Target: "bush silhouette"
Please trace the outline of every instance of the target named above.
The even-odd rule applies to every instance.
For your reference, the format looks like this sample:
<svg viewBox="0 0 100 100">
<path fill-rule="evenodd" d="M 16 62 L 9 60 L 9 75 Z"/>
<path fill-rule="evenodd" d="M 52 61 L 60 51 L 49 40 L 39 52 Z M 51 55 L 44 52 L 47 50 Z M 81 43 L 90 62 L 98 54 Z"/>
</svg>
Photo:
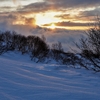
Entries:
<svg viewBox="0 0 100 100">
<path fill-rule="evenodd" d="M 32 58 L 37 57 L 38 59 L 42 59 L 43 57 L 47 55 L 48 51 L 48 46 L 45 41 L 40 38 L 36 36 L 30 36 L 26 37 L 20 34 L 18 34 L 15 32 L 5 31 L 7 32 L 1 32 L 0 37 L 0 54 L 1 54 L 8 51 L 18 51 L 22 53 L 22 54 L 26 53 L 30 55 L 31 59 L 34 59 Z"/>
<path fill-rule="evenodd" d="M 94 24 L 93 28 L 91 28 L 86 32 L 86 36 L 87 36 L 85 39 L 81 38 L 80 40 L 80 44 L 76 44 L 77 46 L 81 51 L 82 56 L 83 56 L 89 60 L 92 64 L 93 65 L 95 66 L 92 68 L 92 69 L 96 71 L 100 71 L 100 19 L 98 16 L 95 24 L 94 22 Z"/>
</svg>

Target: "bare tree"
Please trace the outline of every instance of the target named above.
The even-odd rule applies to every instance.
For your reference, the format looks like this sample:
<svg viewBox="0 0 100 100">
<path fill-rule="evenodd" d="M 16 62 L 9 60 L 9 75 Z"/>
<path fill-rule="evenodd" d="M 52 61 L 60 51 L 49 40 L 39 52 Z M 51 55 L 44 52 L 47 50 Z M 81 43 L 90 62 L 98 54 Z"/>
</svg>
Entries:
<svg viewBox="0 0 100 100">
<path fill-rule="evenodd" d="M 91 62 L 94 67 L 91 68 L 96 71 L 100 71 L 100 17 L 98 17 L 97 16 L 96 21 L 93 25 L 93 27 L 86 31 L 86 35 L 87 37 L 85 39 L 81 38 L 80 40 L 80 44 L 76 44 L 79 49 L 81 50 L 82 56 L 84 56 L 86 58 Z"/>
</svg>

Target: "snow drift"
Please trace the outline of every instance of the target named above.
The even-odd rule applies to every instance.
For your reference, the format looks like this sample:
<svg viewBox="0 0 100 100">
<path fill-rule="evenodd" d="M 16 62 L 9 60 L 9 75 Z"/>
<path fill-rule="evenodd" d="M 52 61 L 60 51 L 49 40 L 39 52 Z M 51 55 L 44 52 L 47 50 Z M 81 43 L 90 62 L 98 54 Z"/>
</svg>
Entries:
<svg viewBox="0 0 100 100">
<path fill-rule="evenodd" d="M 69 66 L 65 65 L 58 65 L 54 62 L 51 64 L 43 64 L 39 63 L 37 64 L 30 60 L 29 56 L 25 55 L 22 56 L 20 53 L 13 53 L 9 52 L 0 56 L 0 100 L 99 100 L 100 96 L 100 73 L 94 73 L 94 72 L 83 69 L 78 69 L 70 68 Z"/>
</svg>

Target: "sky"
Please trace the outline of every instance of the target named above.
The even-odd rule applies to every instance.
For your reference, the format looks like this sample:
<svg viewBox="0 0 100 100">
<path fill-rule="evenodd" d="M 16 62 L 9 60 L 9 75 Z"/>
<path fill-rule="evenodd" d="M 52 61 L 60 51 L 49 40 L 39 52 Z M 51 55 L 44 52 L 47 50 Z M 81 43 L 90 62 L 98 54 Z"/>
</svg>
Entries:
<svg viewBox="0 0 100 100">
<path fill-rule="evenodd" d="M 71 41 L 76 38 L 76 40 L 78 36 L 75 34 L 79 34 L 79 36 L 80 36 L 83 30 L 87 29 L 89 23 L 93 23 L 94 22 L 97 15 L 100 16 L 100 0 L 0 0 L 0 30 L 14 30 L 18 32 L 19 33 L 27 35 L 33 34 L 37 35 L 39 34 L 43 34 L 47 36 L 48 40 L 50 40 L 49 42 L 53 40 L 60 41 L 66 43 L 66 39 L 64 40 L 65 36 L 66 37 L 71 40 Z M 54 38 L 54 34 L 55 36 L 57 39 Z M 72 35 L 73 34 L 75 35 Z M 68 37 L 69 35 L 69 38 Z M 58 37 L 60 38 L 57 38 Z"/>
</svg>

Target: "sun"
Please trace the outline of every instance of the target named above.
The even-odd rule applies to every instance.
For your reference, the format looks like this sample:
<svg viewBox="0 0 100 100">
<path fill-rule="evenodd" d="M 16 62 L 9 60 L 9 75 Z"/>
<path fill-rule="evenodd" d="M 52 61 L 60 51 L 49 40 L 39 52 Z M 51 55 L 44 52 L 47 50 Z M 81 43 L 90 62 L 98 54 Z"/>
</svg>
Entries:
<svg viewBox="0 0 100 100">
<path fill-rule="evenodd" d="M 51 24 L 50 28 L 53 29 L 57 28 L 56 27 L 55 24 Z"/>
</svg>

